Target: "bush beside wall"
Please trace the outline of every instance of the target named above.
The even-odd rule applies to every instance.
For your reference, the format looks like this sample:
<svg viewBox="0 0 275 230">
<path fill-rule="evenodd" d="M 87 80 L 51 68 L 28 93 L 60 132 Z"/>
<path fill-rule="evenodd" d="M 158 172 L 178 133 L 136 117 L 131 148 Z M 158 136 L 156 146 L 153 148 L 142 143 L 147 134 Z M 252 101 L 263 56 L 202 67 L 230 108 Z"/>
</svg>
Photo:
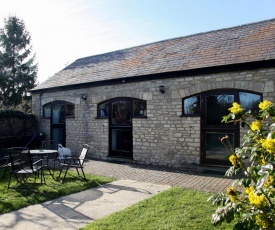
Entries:
<svg viewBox="0 0 275 230">
<path fill-rule="evenodd" d="M 28 114 L 20 111 L 12 110 L 1 110 L 0 113 L 0 147 L 5 148 L 17 146 L 26 146 L 32 138 L 35 133 L 37 133 L 38 129 L 38 123 L 36 117 L 32 114 Z M 30 146 L 34 146 L 39 145 L 38 140 L 34 140 L 31 144 Z"/>
</svg>

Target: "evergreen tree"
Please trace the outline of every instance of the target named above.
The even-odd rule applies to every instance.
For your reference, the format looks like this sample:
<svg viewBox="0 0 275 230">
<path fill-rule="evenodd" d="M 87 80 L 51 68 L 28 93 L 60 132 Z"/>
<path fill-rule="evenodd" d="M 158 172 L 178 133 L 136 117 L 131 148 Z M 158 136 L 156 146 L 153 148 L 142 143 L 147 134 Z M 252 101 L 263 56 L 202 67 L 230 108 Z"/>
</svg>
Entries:
<svg viewBox="0 0 275 230">
<path fill-rule="evenodd" d="M 32 47 L 30 44 L 31 38 L 28 31 L 26 31 L 24 22 L 16 17 L 14 16 L 9 16 L 9 18 L 4 20 L 4 28 L 0 29 L 0 107 L 15 107 L 23 103 L 23 102 L 30 101 L 31 97 L 28 92 L 35 86 L 37 75 L 37 64 L 34 63 L 35 59 L 35 55 L 31 55 Z"/>
</svg>

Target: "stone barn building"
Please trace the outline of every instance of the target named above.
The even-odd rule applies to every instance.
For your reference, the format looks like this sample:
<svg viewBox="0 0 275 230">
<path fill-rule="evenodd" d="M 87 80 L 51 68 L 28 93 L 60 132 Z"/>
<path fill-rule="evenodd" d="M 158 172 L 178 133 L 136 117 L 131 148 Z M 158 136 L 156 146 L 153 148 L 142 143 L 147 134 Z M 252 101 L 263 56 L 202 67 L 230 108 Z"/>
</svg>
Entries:
<svg viewBox="0 0 275 230">
<path fill-rule="evenodd" d="M 85 142 L 90 145 L 89 157 L 106 160 L 117 158 L 147 164 L 180 167 L 187 163 L 192 163 L 206 165 L 228 165 L 228 153 L 218 139 L 228 134 L 233 147 L 240 145 L 242 133 L 248 130 L 240 125 L 221 123 L 222 116 L 229 113 L 228 109 L 234 101 L 240 103 L 245 109 L 253 109 L 261 101 L 265 99 L 275 101 L 274 85 L 275 75 L 275 19 L 176 38 L 79 59 L 74 62 L 32 90 L 32 100 L 33 112 L 38 118 L 40 130 L 46 134 L 48 139 L 54 139 L 78 153 Z"/>
</svg>

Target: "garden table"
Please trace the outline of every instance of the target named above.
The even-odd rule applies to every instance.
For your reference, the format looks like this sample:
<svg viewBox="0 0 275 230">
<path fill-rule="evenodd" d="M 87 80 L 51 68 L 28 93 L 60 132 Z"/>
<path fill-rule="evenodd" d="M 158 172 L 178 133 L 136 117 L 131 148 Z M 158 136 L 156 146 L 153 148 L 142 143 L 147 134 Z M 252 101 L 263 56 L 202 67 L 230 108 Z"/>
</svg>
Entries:
<svg viewBox="0 0 275 230">
<path fill-rule="evenodd" d="M 43 160 L 46 160 L 46 162 L 45 166 L 48 170 L 51 176 L 54 178 L 54 176 L 52 172 L 50 170 L 49 163 L 50 155 L 55 155 L 52 157 L 55 157 L 58 152 L 56 149 L 32 149 L 34 150 L 30 150 L 30 154 L 34 157 L 36 157 Z"/>
</svg>

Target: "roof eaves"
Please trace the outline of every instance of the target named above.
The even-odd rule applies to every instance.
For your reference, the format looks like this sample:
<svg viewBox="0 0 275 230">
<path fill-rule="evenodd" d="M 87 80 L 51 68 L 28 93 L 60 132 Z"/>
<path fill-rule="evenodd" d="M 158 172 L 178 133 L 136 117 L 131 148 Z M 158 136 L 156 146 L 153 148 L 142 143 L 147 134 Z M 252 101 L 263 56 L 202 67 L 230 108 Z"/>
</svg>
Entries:
<svg viewBox="0 0 275 230">
<path fill-rule="evenodd" d="M 263 68 L 275 68 L 275 59 L 270 59 L 272 60 L 268 60 L 249 62 L 241 63 L 225 65 L 216 66 L 212 66 L 194 69 L 182 70 L 169 72 L 165 72 L 146 75 L 138 75 L 130 77 L 103 80 L 92 82 L 79 83 L 75 84 L 61 86 L 29 90 L 33 93 L 46 92 L 52 91 L 50 92 L 65 90 L 83 88 L 93 87 L 97 86 L 112 85 L 130 83 L 144 81 L 160 79 L 164 79 L 173 78 L 193 76 L 199 75 L 212 74 L 226 72 L 233 72 L 247 70 L 251 70 Z"/>
</svg>

